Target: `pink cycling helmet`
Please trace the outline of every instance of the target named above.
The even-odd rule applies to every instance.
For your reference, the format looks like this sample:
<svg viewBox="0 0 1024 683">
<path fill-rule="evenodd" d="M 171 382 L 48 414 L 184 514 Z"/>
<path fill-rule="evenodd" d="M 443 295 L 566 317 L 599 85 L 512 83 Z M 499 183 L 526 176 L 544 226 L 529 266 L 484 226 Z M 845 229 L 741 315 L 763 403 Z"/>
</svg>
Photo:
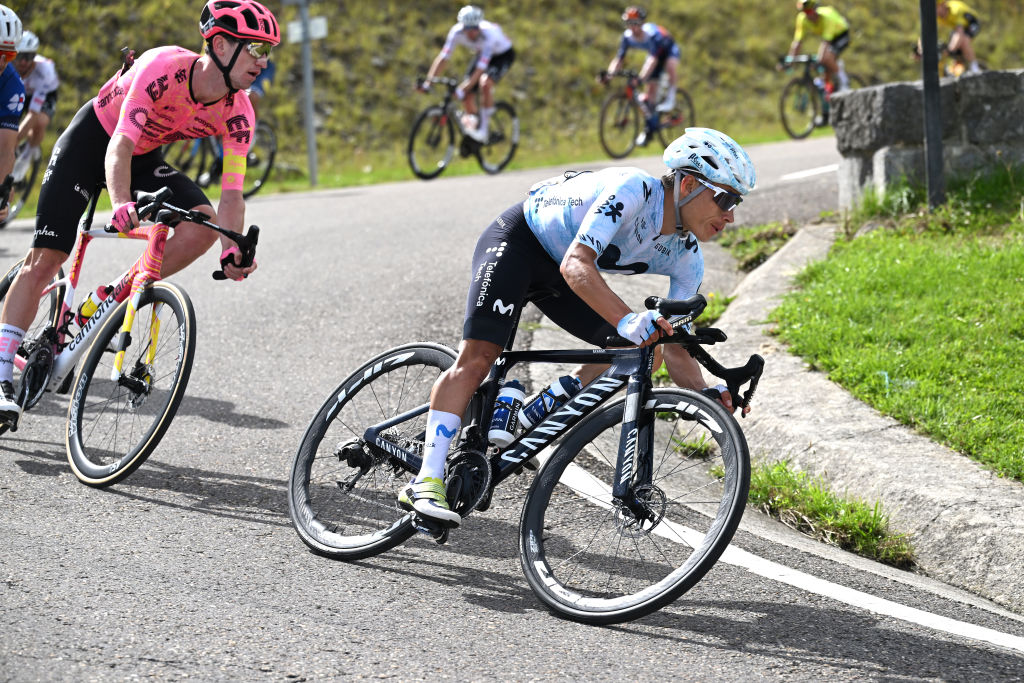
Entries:
<svg viewBox="0 0 1024 683">
<path fill-rule="evenodd" d="M 203 8 L 199 24 L 201 33 L 204 39 L 209 40 L 219 33 L 244 40 L 261 41 L 277 45 L 281 42 L 280 26 L 272 12 L 255 0 L 210 0 Z"/>
</svg>

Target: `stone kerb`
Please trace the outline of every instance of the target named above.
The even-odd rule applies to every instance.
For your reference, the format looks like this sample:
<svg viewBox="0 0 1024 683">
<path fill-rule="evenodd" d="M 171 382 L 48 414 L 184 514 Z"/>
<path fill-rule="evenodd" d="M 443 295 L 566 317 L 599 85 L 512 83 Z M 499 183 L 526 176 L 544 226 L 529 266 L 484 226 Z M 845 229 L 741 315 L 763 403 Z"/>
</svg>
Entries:
<svg viewBox="0 0 1024 683">
<path fill-rule="evenodd" d="M 832 99 L 831 122 L 835 130 L 838 149 L 843 156 L 839 174 L 839 203 L 842 208 L 850 208 L 869 186 L 881 192 L 886 187 L 905 178 L 913 182 L 922 182 L 924 177 L 923 83 L 918 81 L 886 84 L 835 95 Z M 949 175 L 960 175 L 999 164 L 1024 162 L 1024 70 L 987 72 L 955 79 L 943 79 L 940 87 L 944 172 Z"/>
</svg>

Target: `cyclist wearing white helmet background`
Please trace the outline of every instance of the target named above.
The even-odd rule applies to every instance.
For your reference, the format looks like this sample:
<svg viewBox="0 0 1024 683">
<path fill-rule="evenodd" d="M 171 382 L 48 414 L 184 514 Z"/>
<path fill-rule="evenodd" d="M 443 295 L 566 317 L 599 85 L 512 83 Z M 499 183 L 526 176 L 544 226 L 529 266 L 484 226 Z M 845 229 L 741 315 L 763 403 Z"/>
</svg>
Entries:
<svg viewBox="0 0 1024 683">
<path fill-rule="evenodd" d="M 484 20 L 482 8 L 468 4 L 459 11 L 456 24 L 449 30 L 444 45 L 429 69 L 426 80 L 418 88 L 423 92 L 430 91 L 430 79 L 443 73 L 455 45 L 463 45 L 474 52 L 474 57 L 456 94 L 463 103 L 467 118 L 462 123 L 468 134 L 479 142 L 487 141 L 489 121 L 494 112 L 494 86 L 508 71 L 515 59 L 515 52 L 511 41 L 504 33 L 498 24 Z M 473 121 L 477 114 L 476 104 L 472 95 L 478 89 L 480 94 L 479 124 Z"/>
<path fill-rule="evenodd" d="M 668 171 L 659 179 L 637 168 L 613 167 L 594 172 L 567 173 L 533 185 L 524 201 L 511 206 L 484 231 L 476 247 L 462 339 L 455 364 L 439 377 L 431 392 L 422 469 L 398 497 L 402 506 L 450 526 L 458 526 L 461 517 L 448 507 L 443 479 L 446 457 L 472 395 L 500 355 L 529 292 L 554 290 L 559 295 L 534 302 L 555 324 L 588 343 L 600 347 L 614 333 L 644 347 L 673 332 L 670 323 L 653 311 L 636 313 L 606 284 L 600 272 L 668 275 L 668 298 L 685 299 L 697 293 L 705 269 L 699 243 L 713 238 L 734 220 L 733 210 L 756 183 L 756 173 L 748 154 L 726 134 L 708 128 L 689 128 L 663 152 Z M 697 362 L 679 346 L 664 345 L 664 355 L 671 378 L 677 385 L 699 391 L 709 390 Z M 574 373 L 585 384 L 604 370 L 602 366 L 583 366 Z M 722 386 L 710 391 L 731 411 L 733 399 Z"/>
<path fill-rule="evenodd" d="M 22 24 L 16 13 L 5 5 L 0 5 L 0 183 L 12 172 L 17 143 L 19 122 L 24 107 L 25 93 L 23 84 L 12 64 L 17 54 L 17 46 L 23 36 Z M 6 204 L 0 212 L 0 226 L 7 216 L 8 210 Z"/>
<path fill-rule="evenodd" d="M 254 125 L 253 111 L 245 91 L 266 67 L 272 47 L 280 43 L 279 23 L 269 9 L 254 0 L 209 0 L 200 14 L 199 28 L 207 46 L 202 56 L 178 46 L 156 47 L 143 53 L 130 68 L 114 74 L 79 111 L 56 143 L 59 153 L 51 156 L 40 189 L 35 231 L 31 247 L 4 300 L 0 321 L 0 421 L 15 425 L 21 413 L 12 385 L 14 356 L 35 314 L 43 288 L 55 275 L 74 247 L 79 219 L 94 188 L 104 181 L 114 210 L 112 224 L 125 233 L 140 224 L 133 199 L 135 191 L 153 192 L 165 186 L 171 188 L 175 205 L 204 212 L 223 227 L 239 233 L 244 227 L 245 203 L 242 194 L 246 158 Z M 214 134 L 224 137 L 224 170 L 218 212 L 196 183 L 163 160 L 161 146 L 175 140 L 201 138 Z M 195 223 L 181 222 L 167 241 L 160 272 L 164 278 L 186 267 L 216 243 L 217 234 Z M 239 249 L 224 236 L 220 263 L 227 278 L 240 281 L 256 268 L 256 263 L 242 269 Z M 124 275 L 115 280 L 112 292 L 120 299 L 128 296 Z"/>
<path fill-rule="evenodd" d="M 16 180 L 22 179 L 30 164 L 36 159 L 41 157 L 41 145 L 46 131 L 56 111 L 57 91 L 60 83 L 53 60 L 38 54 L 40 43 L 39 39 L 33 32 L 25 30 L 18 46 L 18 54 L 14 62 L 14 67 L 23 81 L 28 102 L 27 109 L 19 127 L 18 143 L 27 138 L 29 142 L 21 156 L 16 162 L 14 173 Z"/>
</svg>

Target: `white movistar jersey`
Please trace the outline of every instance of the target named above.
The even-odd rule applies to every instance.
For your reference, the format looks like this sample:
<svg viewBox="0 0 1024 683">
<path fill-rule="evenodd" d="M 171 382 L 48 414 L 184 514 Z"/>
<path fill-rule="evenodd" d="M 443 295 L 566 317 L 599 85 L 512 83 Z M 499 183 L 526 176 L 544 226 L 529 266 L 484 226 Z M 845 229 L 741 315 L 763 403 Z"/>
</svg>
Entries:
<svg viewBox="0 0 1024 683">
<path fill-rule="evenodd" d="M 454 25 L 449 31 L 444 45 L 441 51 L 441 56 L 448 60 L 455 46 L 460 45 L 467 47 L 477 54 L 476 68 L 486 69 L 492 56 L 501 54 L 509 50 L 512 46 L 511 40 L 507 38 L 498 24 L 484 20 L 479 24 L 480 34 L 477 40 L 470 40 L 461 22 Z"/>
<path fill-rule="evenodd" d="M 52 60 L 37 54 L 34 59 L 34 67 L 32 71 L 24 81 L 26 96 L 31 98 L 28 107 L 30 111 L 40 111 L 48 95 L 57 89 L 60 83 L 55 66 Z"/>
<path fill-rule="evenodd" d="M 528 225 L 548 254 L 560 263 L 573 242 L 580 242 L 597 252 L 596 264 L 599 270 L 610 273 L 631 274 L 645 273 L 667 275 L 670 279 L 668 298 L 683 299 L 696 294 L 703 280 L 704 262 L 699 243 L 690 233 L 662 235 L 665 195 L 661 180 L 639 169 L 627 167 L 580 173 L 567 179 L 560 176 L 538 183 L 531 189 L 523 207 Z"/>
</svg>

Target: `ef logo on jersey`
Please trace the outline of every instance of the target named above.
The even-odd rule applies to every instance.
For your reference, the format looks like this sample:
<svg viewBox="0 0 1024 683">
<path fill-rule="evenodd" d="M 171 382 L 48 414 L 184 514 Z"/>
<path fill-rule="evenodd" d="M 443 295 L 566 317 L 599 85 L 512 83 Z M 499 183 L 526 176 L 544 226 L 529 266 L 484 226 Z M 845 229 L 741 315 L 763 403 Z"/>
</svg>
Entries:
<svg viewBox="0 0 1024 683">
<path fill-rule="evenodd" d="M 7 107 L 12 113 L 19 113 L 23 108 L 25 100 L 25 96 L 23 92 L 13 94 L 8 102 Z"/>
</svg>

